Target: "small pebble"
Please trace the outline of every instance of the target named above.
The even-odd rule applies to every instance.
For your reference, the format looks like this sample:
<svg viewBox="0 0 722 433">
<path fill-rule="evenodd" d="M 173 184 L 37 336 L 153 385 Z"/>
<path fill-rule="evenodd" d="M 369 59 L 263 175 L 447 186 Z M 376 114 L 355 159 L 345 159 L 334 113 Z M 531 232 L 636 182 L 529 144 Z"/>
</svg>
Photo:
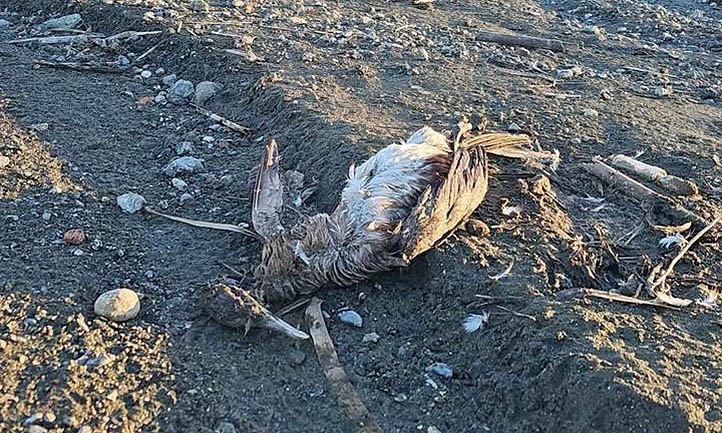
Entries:
<svg viewBox="0 0 722 433">
<path fill-rule="evenodd" d="M 588 117 L 598 117 L 599 114 L 597 110 L 590 108 L 586 108 L 583 110 L 583 114 Z"/>
<path fill-rule="evenodd" d="M 443 363 L 439 363 L 437 362 L 428 367 L 426 370 L 438 376 L 446 378 L 451 378 L 453 375 L 453 371 L 451 367 L 447 364 Z"/>
<path fill-rule="evenodd" d="M 443 433 L 437 427 L 433 426 L 428 426 L 427 429 L 427 433 Z"/>
<path fill-rule="evenodd" d="M 52 215 L 49 211 L 45 210 L 44 210 L 42 215 L 42 219 L 45 221 L 49 221 L 50 220 Z"/>
<path fill-rule="evenodd" d="M 42 420 L 44 414 L 41 412 L 35 412 L 37 413 L 33 413 L 30 417 L 26 418 L 23 422 L 24 425 L 31 425 L 41 420 Z"/>
<path fill-rule="evenodd" d="M 0 19 L 0 30 L 5 29 L 9 27 L 11 23 L 8 21 L 4 19 Z"/>
<path fill-rule="evenodd" d="M 184 157 L 177 158 L 172 161 L 161 170 L 167 177 L 174 177 L 181 173 L 194 173 L 203 170 L 203 160 L 190 156 L 182 156 Z"/>
<path fill-rule="evenodd" d="M 27 326 L 33 326 L 37 325 L 37 320 L 33 318 L 26 318 L 23 323 Z"/>
<path fill-rule="evenodd" d="M 171 87 L 168 96 L 169 101 L 175 104 L 180 105 L 188 103 L 190 99 L 193 95 L 195 90 L 192 82 L 185 80 L 177 80 Z"/>
<path fill-rule="evenodd" d="M 154 102 L 157 104 L 165 105 L 168 102 L 166 93 L 161 91 L 159 94 L 154 97 Z"/>
<path fill-rule="evenodd" d="M 82 20 L 81 14 L 72 14 L 57 18 L 48 20 L 39 25 L 38 28 L 39 30 L 44 31 L 51 29 L 60 28 L 67 29 L 76 27 Z"/>
<path fill-rule="evenodd" d="M 338 319 L 343 323 L 359 328 L 363 326 L 363 319 L 359 314 L 352 310 L 346 309 L 347 310 L 340 311 L 337 315 Z"/>
<path fill-rule="evenodd" d="M 43 419 L 46 423 L 50 423 L 51 424 L 55 422 L 56 420 L 56 415 L 51 411 L 49 411 L 45 413 Z"/>
<path fill-rule="evenodd" d="M 165 73 L 165 72 L 164 68 L 160 67 L 153 72 L 157 75 L 161 75 Z"/>
<path fill-rule="evenodd" d="M 176 146 L 175 151 L 177 155 L 185 155 L 193 151 L 193 147 L 192 143 L 188 141 L 183 141 L 185 142 L 178 143 Z"/>
<path fill-rule="evenodd" d="M 180 203 L 183 204 L 193 199 L 193 197 L 191 194 L 187 193 L 183 193 L 180 197 Z"/>
<path fill-rule="evenodd" d="M 47 433 L 48 431 L 47 429 L 41 426 L 35 425 L 30 425 L 26 431 L 28 433 Z"/>
<path fill-rule="evenodd" d="M 6 156 L 0 155 L 0 169 L 7 167 L 10 163 L 10 158 Z"/>
<path fill-rule="evenodd" d="M 380 337 L 377 333 L 373 332 L 372 333 L 368 333 L 363 336 L 362 342 L 365 343 L 376 343 L 379 341 Z"/>
<path fill-rule="evenodd" d="M 75 432 L 78 433 L 92 433 L 93 431 L 91 427 L 89 426 L 82 426 Z"/>
<path fill-rule="evenodd" d="M 466 222 L 465 226 L 465 230 L 470 234 L 474 236 L 480 237 L 484 237 L 490 235 L 490 229 L 486 223 L 477 219 L 471 219 Z"/>
<path fill-rule="evenodd" d="M 178 82 L 177 76 L 174 74 L 169 74 L 171 75 L 167 75 L 162 78 L 162 81 L 166 86 L 171 87 L 177 80 Z"/>
<path fill-rule="evenodd" d="M 45 122 L 41 123 L 39 123 L 30 125 L 30 129 L 34 130 L 38 132 L 43 132 L 48 131 L 49 127 L 49 124 Z"/>
<path fill-rule="evenodd" d="M 204 81 L 195 86 L 195 94 L 193 97 L 193 103 L 198 105 L 202 105 L 215 96 L 222 88 L 220 84 L 209 81 Z"/>
<path fill-rule="evenodd" d="M 573 138 L 570 140 L 571 144 L 578 145 L 582 143 L 582 140 L 579 138 Z"/>
<path fill-rule="evenodd" d="M 151 77 L 152 76 L 152 72 L 147 70 L 143 70 L 140 75 L 143 79 L 147 79 Z"/>
<path fill-rule="evenodd" d="M 133 290 L 122 288 L 124 289 L 116 289 L 108 291 L 99 296 L 94 305 L 94 310 L 97 315 L 107 318 L 113 321 L 120 322 L 132 319 L 136 317 L 140 310 L 140 301 L 137 294 Z"/>
<path fill-rule="evenodd" d="M 71 245 L 79 245 L 85 242 L 86 236 L 82 229 L 72 229 L 64 232 L 63 240 L 66 244 Z"/>
<path fill-rule="evenodd" d="M 174 188 L 175 188 L 182 191 L 186 189 L 188 185 L 187 184 L 186 182 L 181 179 L 177 178 L 173 178 L 171 182 Z"/>
<path fill-rule="evenodd" d="M 288 358 L 292 365 L 300 365 L 304 362 L 306 358 L 306 354 L 303 352 L 299 350 L 293 348 L 289 350 L 288 357 Z"/>
<path fill-rule="evenodd" d="M 236 429 L 234 425 L 231 423 L 227 421 L 219 421 L 214 429 L 214 433 L 236 433 Z"/>
<path fill-rule="evenodd" d="M 117 204 L 123 211 L 131 214 L 136 212 L 141 209 L 145 205 L 146 201 L 143 196 L 135 193 L 127 193 L 122 195 L 117 198 Z"/>
<path fill-rule="evenodd" d="M 521 127 L 519 125 L 515 123 L 511 123 L 507 128 L 507 131 L 510 132 L 517 132 L 521 131 Z"/>
<path fill-rule="evenodd" d="M 130 60 L 125 56 L 121 55 L 117 57 L 117 62 L 119 66 L 127 66 L 130 64 Z"/>
</svg>

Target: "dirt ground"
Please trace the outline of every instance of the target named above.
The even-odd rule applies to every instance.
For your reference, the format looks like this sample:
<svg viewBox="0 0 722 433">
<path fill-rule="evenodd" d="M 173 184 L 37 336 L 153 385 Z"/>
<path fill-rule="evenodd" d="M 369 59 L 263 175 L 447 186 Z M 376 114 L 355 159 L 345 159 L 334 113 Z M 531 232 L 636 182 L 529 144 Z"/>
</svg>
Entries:
<svg viewBox="0 0 722 433">
<path fill-rule="evenodd" d="M 138 192 L 153 206 L 186 217 L 233 223 L 249 221 L 247 175 L 271 134 L 280 142 L 283 168 L 298 170 L 319 187 L 300 212 L 328 211 L 335 205 L 349 164 L 427 124 L 445 130 L 462 114 L 487 117 L 490 129 L 517 128 L 533 132 L 540 148 L 559 151 L 562 160 L 556 173 L 516 161 L 494 159 L 490 195 L 474 217 L 492 228 L 488 236 L 464 229 L 401 272 L 388 273 L 362 285 L 321 291 L 331 335 L 343 364 L 369 410 L 386 432 L 722 432 L 722 316 L 716 300 L 722 273 L 721 230 L 714 230 L 687 253 L 669 281 L 674 295 L 697 301 L 681 311 L 566 297 L 570 289 L 585 287 L 631 294 L 654 263 L 668 264 L 681 247 L 661 248 L 663 234 L 650 226 L 685 223 L 635 203 L 626 191 L 610 188 L 579 167 L 596 155 L 629 154 L 698 184 L 700 196 L 676 200 L 709 221 L 722 209 L 722 6 L 710 1 L 517 0 L 502 2 L 435 0 L 431 10 L 400 0 L 378 5 L 353 1 L 0 0 L 0 65 L 0 155 L 7 157 L 0 175 L 0 431 L 105 432 L 353 432 L 315 358 L 313 346 L 259 330 L 244 336 L 204 318 L 199 295 L 208 282 L 230 273 L 221 262 L 248 273 L 258 258 L 257 244 L 232 234 L 188 227 L 141 214 L 124 214 L 116 204 L 117 195 Z M 77 28 L 112 35 L 126 30 L 163 32 L 114 45 L 5 43 L 36 35 L 38 23 L 73 12 L 83 16 Z M 189 106 L 153 102 L 171 73 L 195 83 L 210 79 L 224 87 L 205 107 L 252 129 L 247 136 L 219 127 Z M 126 286 L 143 295 L 139 318 L 119 325 L 94 316 L 92 303 L 101 292 Z M 475 38 L 481 29 L 567 40 L 580 45 L 561 52 L 484 43 Z M 184 176 L 188 189 L 180 192 L 161 171 L 184 140 L 192 143 L 191 155 L 204 159 L 204 171 Z M 32 64 L 34 60 L 61 62 L 114 62 L 114 72 L 73 71 Z M 348 305 L 365 319 L 360 330 L 333 320 L 333 311 Z M 466 335 L 460 324 L 469 313 L 490 313 L 488 326 Z M 64 231 L 81 227 L 89 239 L 79 247 L 63 244 Z M 455 373 L 448 380 L 426 371 L 435 361 L 450 365 Z M 542 171 L 551 178 L 551 190 L 540 191 L 532 186 Z M 380 335 L 377 344 L 361 341 L 372 331 Z M 490 279 L 513 263 L 508 277 Z M 285 317 L 300 326 L 301 312 Z"/>
</svg>

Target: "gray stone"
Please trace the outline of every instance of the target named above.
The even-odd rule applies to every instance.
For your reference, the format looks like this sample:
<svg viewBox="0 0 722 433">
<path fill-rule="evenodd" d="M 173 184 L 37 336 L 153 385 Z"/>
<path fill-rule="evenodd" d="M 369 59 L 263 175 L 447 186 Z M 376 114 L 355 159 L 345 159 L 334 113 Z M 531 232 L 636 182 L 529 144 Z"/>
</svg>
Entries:
<svg viewBox="0 0 722 433">
<path fill-rule="evenodd" d="M 178 143 L 176 146 L 175 150 L 177 155 L 184 155 L 188 154 L 193 151 L 193 147 L 192 143 L 188 141 L 183 141 L 185 142 Z"/>
<path fill-rule="evenodd" d="M 436 362 L 426 369 L 428 371 L 438 376 L 446 378 L 451 378 L 453 375 L 453 370 L 448 364 Z"/>
<path fill-rule="evenodd" d="M 177 76 L 174 74 L 169 74 L 171 75 L 167 75 L 162 78 L 162 81 L 165 85 L 170 87 L 178 81 Z"/>
<path fill-rule="evenodd" d="M 127 66 L 130 64 L 130 60 L 125 56 L 124 55 L 120 55 L 117 59 L 119 66 Z"/>
<path fill-rule="evenodd" d="M 47 433 L 48 431 L 47 429 L 41 426 L 37 425 L 31 425 L 27 430 L 26 429 L 27 433 Z"/>
<path fill-rule="evenodd" d="M 183 193 L 180 197 L 180 203 L 183 204 L 193 199 L 193 197 L 191 194 L 187 193 Z"/>
<path fill-rule="evenodd" d="M 195 90 L 192 82 L 185 80 L 178 80 L 171 86 L 168 97 L 169 101 L 175 104 L 180 105 L 188 103 L 190 99 L 193 95 Z"/>
<path fill-rule="evenodd" d="M 359 328 L 363 326 L 363 320 L 361 316 L 353 310 L 348 309 L 342 311 L 337 314 L 338 319 L 343 323 Z"/>
<path fill-rule="evenodd" d="M 4 19 L 0 19 L 0 30 L 5 29 L 9 27 L 10 27 L 11 23 L 8 21 Z"/>
<path fill-rule="evenodd" d="M 130 213 L 134 213 L 141 209 L 145 205 L 146 201 L 143 196 L 135 193 L 127 193 L 117 197 L 117 203 L 120 208 L 125 212 Z"/>
<path fill-rule="evenodd" d="M 53 19 L 48 20 L 40 24 L 38 27 L 39 30 L 44 31 L 51 29 L 60 28 L 75 28 L 82 20 L 81 14 L 72 14 L 61 17 Z"/>
<path fill-rule="evenodd" d="M 81 426 L 77 431 L 76 433 L 92 433 L 93 431 L 91 427 L 89 426 Z"/>
<path fill-rule="evenodd" d="M 152 76 L 152 72 L 148 70 L 145 70 L 141 72 L 140 75 L 143 79 L 147 79 L 151 77 Z"/>
<path fill-rule="evenodd" d="M 163 168 L 162 171 L 167 177 L 174 177 L 180 173 L 192 173 L 200 171 L 204 169 L 203 164 L 203 160 L 190 156 L 184 156 L 175 159 Z"/>
<path fill-rule="evenodd" d="M 204 104 L 218 93 L 222 89 L 222 85 L 209 81 L 204 81 L 195 86 L 195 94 L 193 98 L 193 103 L 198 105 L 202 105 Z"/>
</svg>

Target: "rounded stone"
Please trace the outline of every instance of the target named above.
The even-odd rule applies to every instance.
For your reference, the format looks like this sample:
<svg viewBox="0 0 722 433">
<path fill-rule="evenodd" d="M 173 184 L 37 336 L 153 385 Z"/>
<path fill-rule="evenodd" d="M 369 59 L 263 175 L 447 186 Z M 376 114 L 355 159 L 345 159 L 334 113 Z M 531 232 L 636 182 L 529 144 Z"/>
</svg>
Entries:
<svg viewBox="0 0 722 433">
<path fill-rule="evenodd" d="M 113 321 L 120 322 L 129 320 L 135 318 L 138 314 L 140 310 L 140 301 L 138 296 L 133 290 L 122 288 L 108 291 L 99 296 L 94 305 L 94 310 L 97 315 L 101 316 Z"/>
</svg>

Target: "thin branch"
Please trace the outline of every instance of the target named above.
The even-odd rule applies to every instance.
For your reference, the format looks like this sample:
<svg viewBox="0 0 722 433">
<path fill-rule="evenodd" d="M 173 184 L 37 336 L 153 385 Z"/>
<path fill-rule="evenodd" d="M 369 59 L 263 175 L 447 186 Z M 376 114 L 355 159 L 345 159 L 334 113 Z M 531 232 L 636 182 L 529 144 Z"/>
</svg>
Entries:
<svg viewBox="0 0 722 433">
<path fill-rule="evenodd" d="M 513 45 L 522 46 L 530 48 L 540 48 L 564 52 L 570 49 L 579 49 L 579 44 L 553 39 L 535 37 L 520 35 L 513 35 L 487 31 L 479 31 L 477 35 L 477 40 L 505 45 Z"/>
</svg>

